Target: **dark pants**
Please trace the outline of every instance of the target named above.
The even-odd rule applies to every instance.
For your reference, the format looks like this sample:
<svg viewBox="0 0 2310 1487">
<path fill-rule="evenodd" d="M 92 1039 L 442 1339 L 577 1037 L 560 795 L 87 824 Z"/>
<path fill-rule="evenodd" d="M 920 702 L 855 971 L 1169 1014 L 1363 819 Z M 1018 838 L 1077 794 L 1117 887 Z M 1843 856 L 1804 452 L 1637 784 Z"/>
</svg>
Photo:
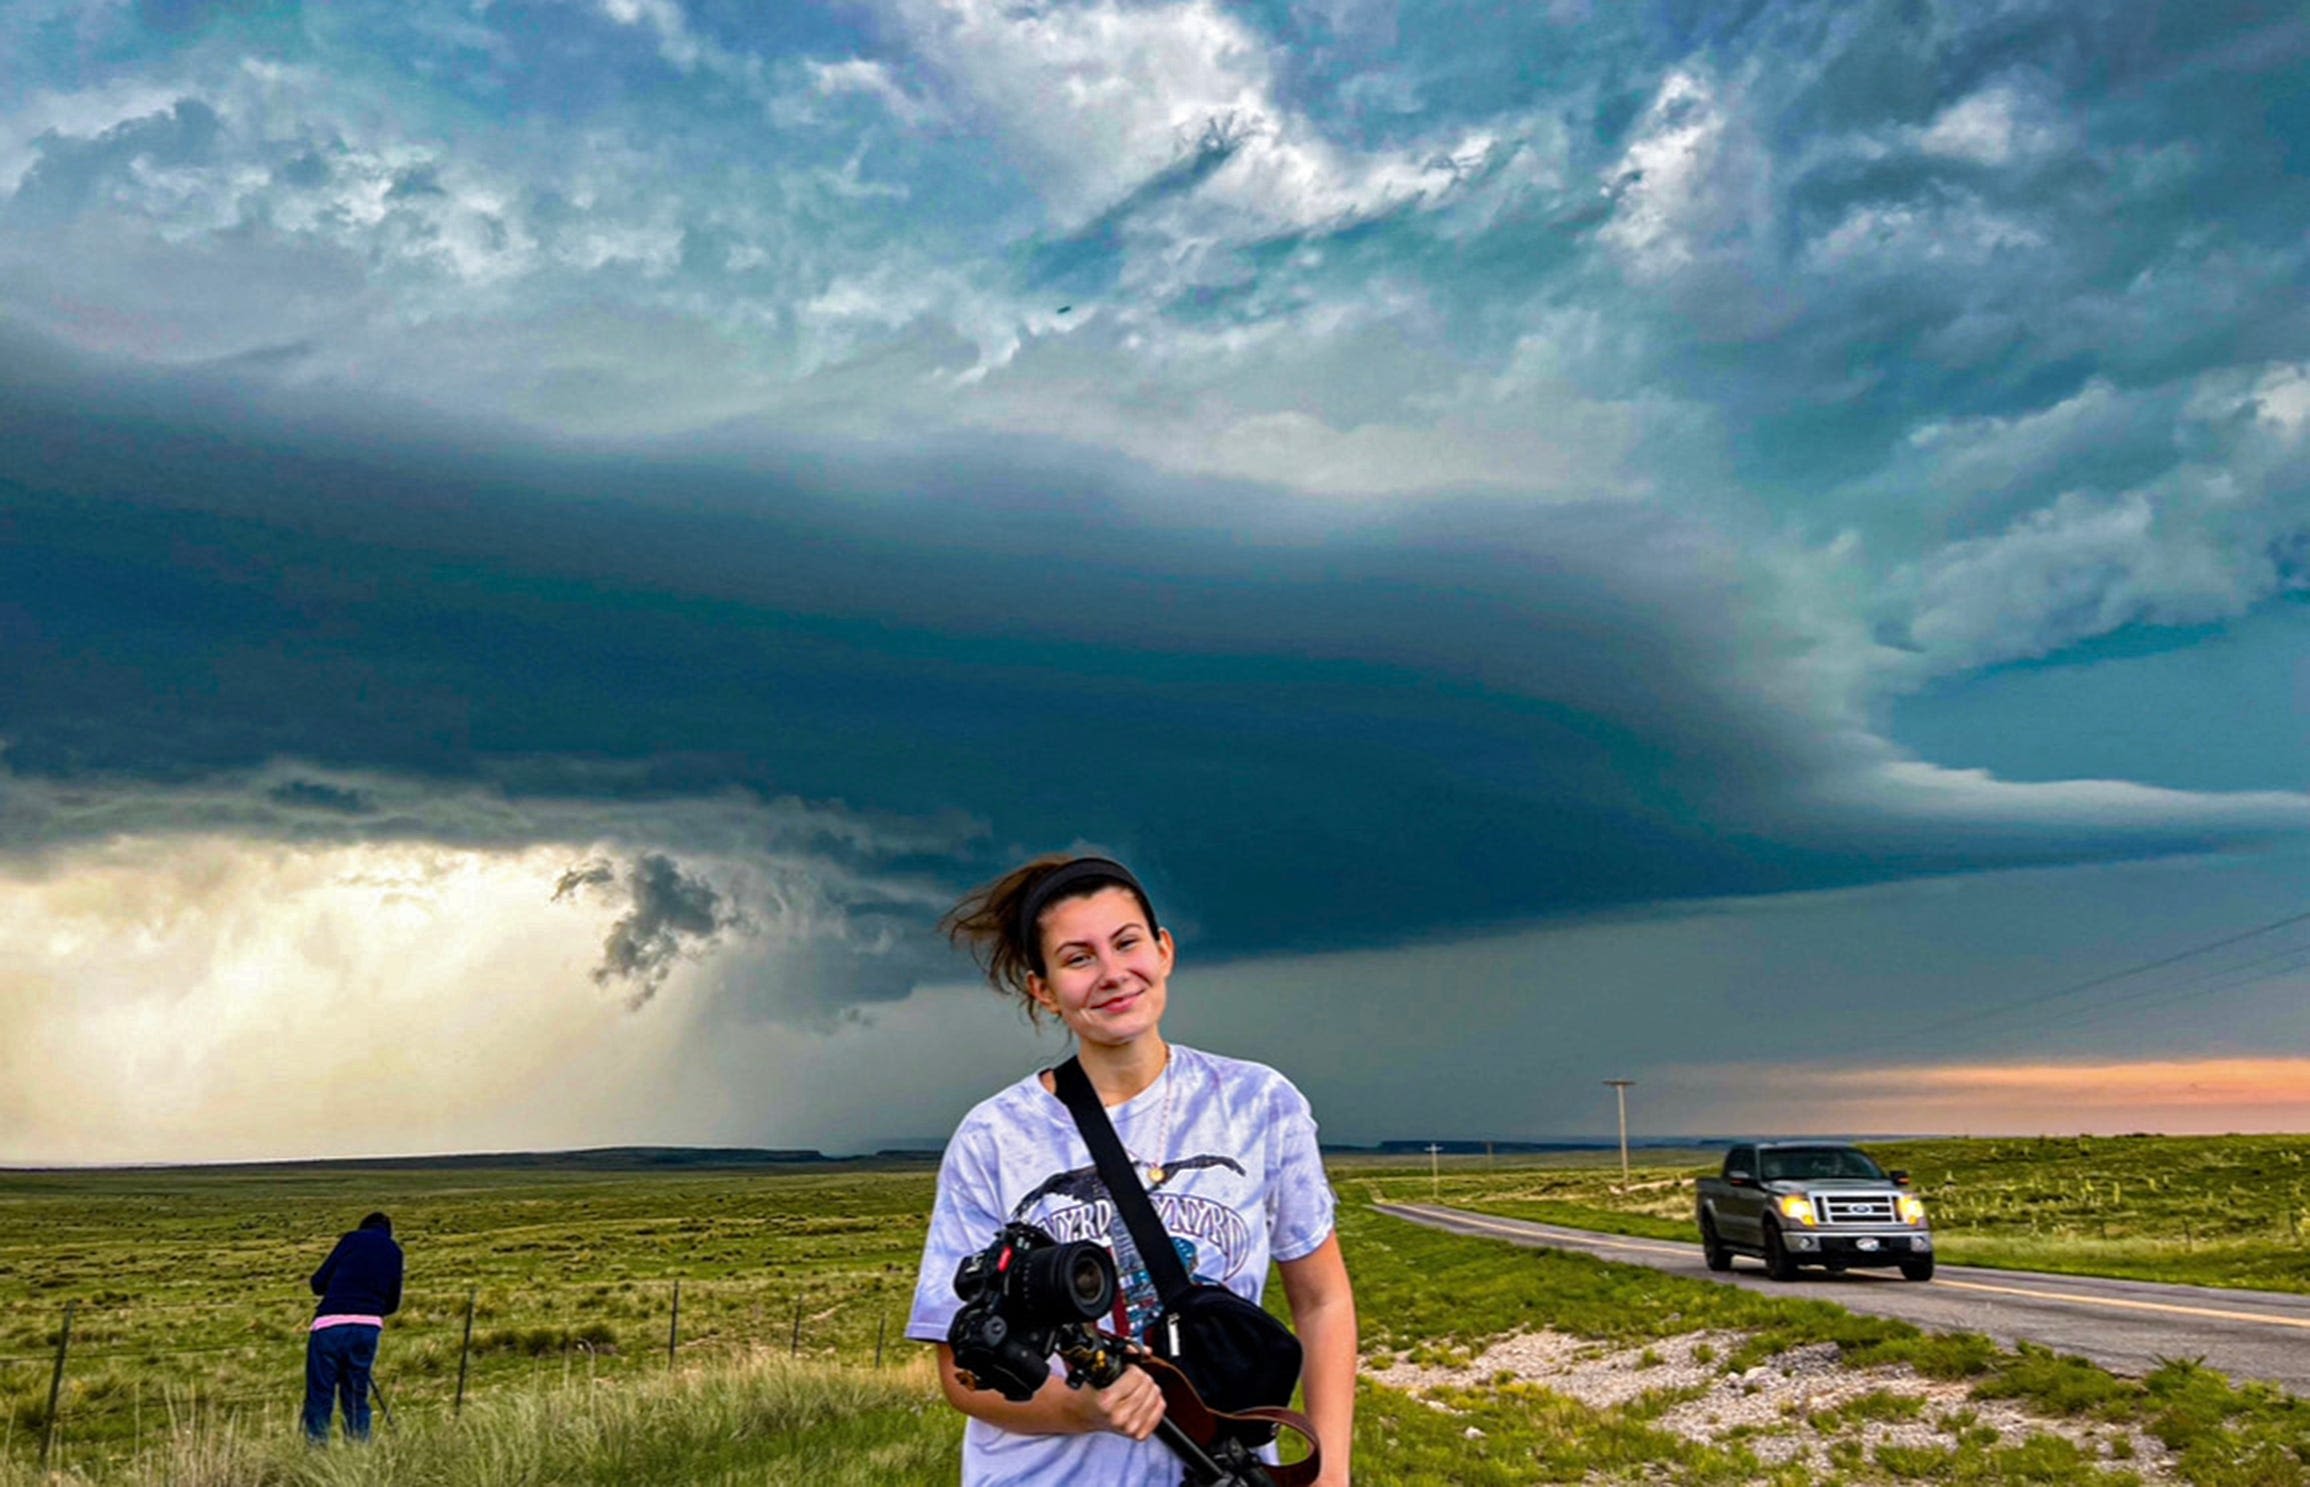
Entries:
<svg viewBox="0 0 2310 1487">
<path fill-rule="evenodd" d="M 347 1438 L 360 1441 L 369 1437 L 371 1376 L 381 1333 L 377 1326 L 342 1324 L 309 1333 L 306 1366 L 306 1394 L 303 1416 L 304 1431 L 313 1442 L 322 1443 L 328 1439 L 334 1403 L 342 1403 Z"/>
</svg>

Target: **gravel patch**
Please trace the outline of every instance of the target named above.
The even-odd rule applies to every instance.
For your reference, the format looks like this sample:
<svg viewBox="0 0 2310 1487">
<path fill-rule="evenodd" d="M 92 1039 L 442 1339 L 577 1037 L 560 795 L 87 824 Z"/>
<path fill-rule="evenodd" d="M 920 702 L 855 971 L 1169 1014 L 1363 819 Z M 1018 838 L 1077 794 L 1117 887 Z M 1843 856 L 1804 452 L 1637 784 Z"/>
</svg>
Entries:
<svg viewBox="0 0 2310 1487">
<path fill-rule="evenodd" d="M 1966 1383 L 1925 1379 L 1906 1364 L 1862 1369 L 1844 1367 L 1835 1343 L 1813 1344 L 1789 1350 L 1739 1374 L 1729 1372 L 1723 1361 L 1746 1342 L 1739 1332 L 1698 1331 L 1627 1349 L 1553 1331 L 1519 1334 L 1495 1343 L 1463 1367 L 1427 1367 L 1402 1361 L 1365 1375 L 1444 1409 L 1431 1392 L 1443 1388 L 1477 1388 L 1509 1379 L 1538 1386 L 1599 1410 L 1624 1407 L 1665 1391 L 1694 1394 L 1667 1406 L 1652 1423 L 1695 1442 L 1743 1444 L 1768 1466 L 1802 1459 L 1824 1474 L 1833 1469 L 1830 1446 L 1848 1454 L 1854 1444 L 1871 1460 L 1882 1445 L 1940 1451 L 1956 1446 L 1962 1431 L 1995 1431 L 2000 1445 L 2017 1445 L 2039 1433 L 2065 1437 L 2113 1472 L 2132 1472 L 2145 1484 L 2179 1483 L 2172 1454 L 2156 1438 L 2134 1428 L 2031 1414 L 2007 1401 L 1974 1401 Z"/>
</svg>

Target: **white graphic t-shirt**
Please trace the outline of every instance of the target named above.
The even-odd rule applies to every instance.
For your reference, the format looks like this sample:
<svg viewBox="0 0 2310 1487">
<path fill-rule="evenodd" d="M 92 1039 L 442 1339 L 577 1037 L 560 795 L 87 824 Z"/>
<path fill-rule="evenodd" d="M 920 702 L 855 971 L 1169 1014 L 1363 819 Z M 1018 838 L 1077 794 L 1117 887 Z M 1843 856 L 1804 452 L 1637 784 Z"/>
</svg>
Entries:
<svg viewBox="0 0 2310 1487">
<path fill-rule="evenodd" d="M 1310 1106 L 1297 1089 L 1272 1068 L 1173 1045 L 1170 1066 L 1147 1090 L 1107 1112 L 1189 1274 L 1259 1301 L 1272 1260 L 1291 1261 L 1315 1251 L 1332 1232 L 1334 1201 L 1322 1168 Z M 961 1302 L 952 1289 L 958 1262 L 986 1248 L 1007 1221 L 1030 1221 L 1062 1240 L 1100 1240 L 1116 1253 L 1121 1295 L 1105 1330 L 1137 1336 L 1157 1309 L 1153 1287 L 1066 1106 L 1031 1075 L 978 1105 L 964 1118 L 946 1148 L 907 1335 L 923 1342 L 943 1342 Z M 1173 1486 L 1181 1479 L 1178 1459 L 1156 1438 L 1137 1443 L 1114 1433 L 1043 1436 L 1010 1433 L 972 1417 L 964 1428 L 963 1487 Z M 1146 1181 L 1149 1163 L 1162 1168 L 1162 1181 Z"/>
</svg>

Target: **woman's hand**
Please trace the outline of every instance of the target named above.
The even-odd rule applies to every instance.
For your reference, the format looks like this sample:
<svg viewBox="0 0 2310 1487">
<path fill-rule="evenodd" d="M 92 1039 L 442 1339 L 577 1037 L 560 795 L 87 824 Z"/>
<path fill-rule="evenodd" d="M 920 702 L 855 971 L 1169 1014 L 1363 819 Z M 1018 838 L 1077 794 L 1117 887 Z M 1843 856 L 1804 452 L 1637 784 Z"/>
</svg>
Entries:
<svg viewBox="0 0 2310 1487">
<path fill-rule="evenodd" d="M 1137 1442 L 1151 1436 L 1164 1415 L 1165 1402 L 1152 1376 L 1138 1368 L 1126 1368 L 1120 1377 L 1104 1388 L 1088 1387 L 1068 1390 L 1070 1408 L 1084 1431 L 1106 1431 L 1124 1435 Z"/>
</svg>

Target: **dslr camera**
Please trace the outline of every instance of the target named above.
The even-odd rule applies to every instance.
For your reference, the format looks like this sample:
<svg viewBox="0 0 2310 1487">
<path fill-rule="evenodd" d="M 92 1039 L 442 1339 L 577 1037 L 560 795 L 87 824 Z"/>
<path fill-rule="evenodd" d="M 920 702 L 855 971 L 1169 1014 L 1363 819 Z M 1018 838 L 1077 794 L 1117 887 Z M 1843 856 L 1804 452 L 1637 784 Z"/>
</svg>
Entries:
<svg viewBox="0 0 2310 1487">
<path fill-rule="evenodd" d="M 953 1289 L 965 1303 L 951 1323 L 948 1338 L 962 1382 L 972 1389 L 992 1389 L 1014 1403 L 1032 1399 L 1048 1378 L 1054 1352 L 1067 1358 L 1070 1385 L 1104 1385 L 1119 1377 L 1125 1363 L 1121 1341 L 1101 1335 L 1095 1324 L 1112 1310 L 1118 1281 L 1112 1260 L 1103 1246 L 1091 1241 L 1061 1242 L 1037 1225 L 1012 1222 L 982 1252 L 966 1257 L 957 1268 Z"/>
</svg>

